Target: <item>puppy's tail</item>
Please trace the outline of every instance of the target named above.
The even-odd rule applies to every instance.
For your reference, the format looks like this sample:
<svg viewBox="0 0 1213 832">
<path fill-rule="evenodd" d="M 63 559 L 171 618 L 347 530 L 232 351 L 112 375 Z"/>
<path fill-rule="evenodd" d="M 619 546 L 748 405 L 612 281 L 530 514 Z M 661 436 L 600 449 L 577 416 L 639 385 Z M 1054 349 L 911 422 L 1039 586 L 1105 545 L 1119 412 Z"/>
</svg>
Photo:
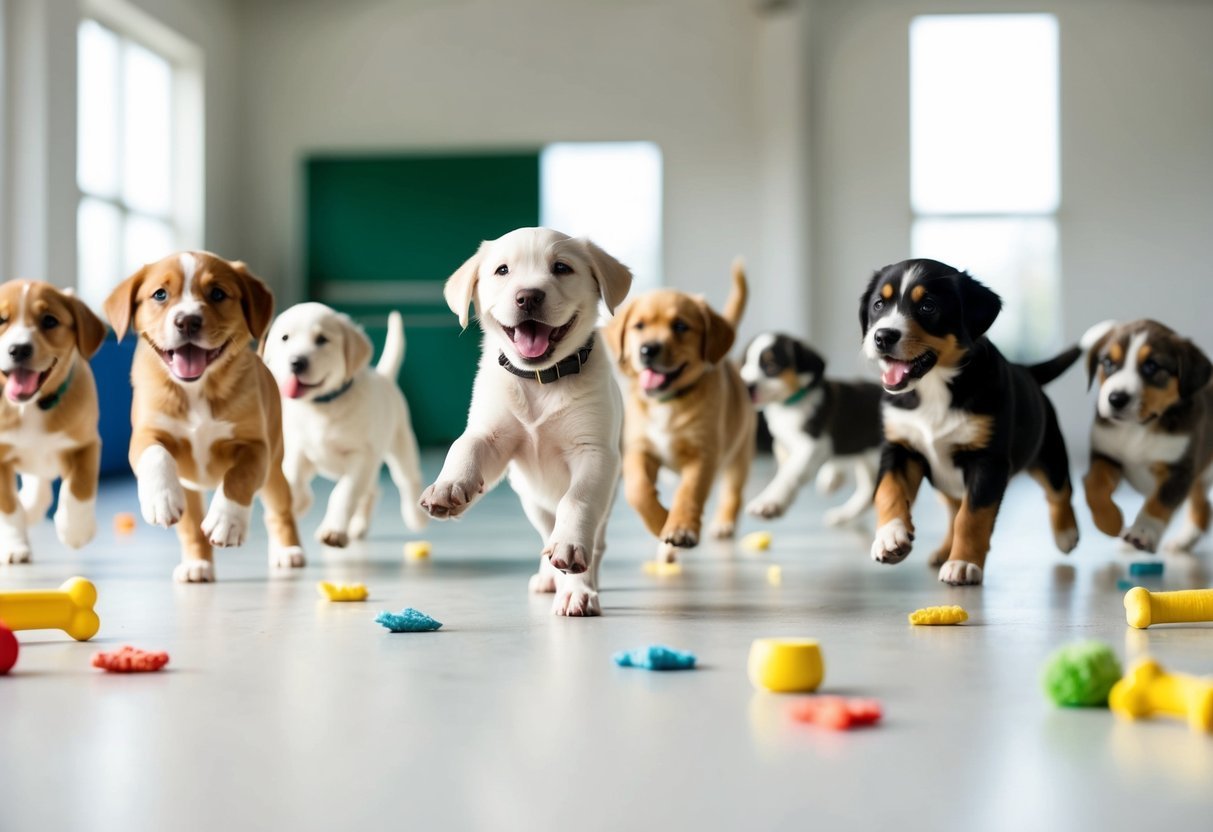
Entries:
<svg viewBox="0 0 1213 832">
<path fill-rule="evenodd" d="M 733 327 L 737 328 L 745 309 L 748 296 L 748 286 L 743 258 L 739 257 L 732 262 L 732 289 L 723 309 L 722 315 Z"/>
<path fill-rule="evenodd" d="M 386 339 L 382 353 L 376 365 L 376 373 L 395 381 L 405 356 L 406 344 L 402 317 L 398 311 L 393 310 L 389 314 L 388 318 Z"/>
</svg>

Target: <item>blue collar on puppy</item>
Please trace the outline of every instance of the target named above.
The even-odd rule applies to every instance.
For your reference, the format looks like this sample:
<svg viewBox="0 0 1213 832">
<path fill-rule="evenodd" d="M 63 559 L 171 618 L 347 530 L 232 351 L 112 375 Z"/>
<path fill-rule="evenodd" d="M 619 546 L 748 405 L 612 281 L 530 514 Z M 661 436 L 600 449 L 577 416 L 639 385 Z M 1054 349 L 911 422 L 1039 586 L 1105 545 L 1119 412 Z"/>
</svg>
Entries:
<svg viewBox="0 0 1213 832">
<path fill-rule="evenodd" d="M 71 384 L 74 374 L 74 363 L 64 382 L 51 394 L 37 401 L 38 408 L 43 411 L 49 411 L 59 403 Z"/>
<path fill-rule="evenodd" d="M 318 403 L 328 403 L 338 398 L 347 392 L 352 386 L 354 382 L 353 377 L 345 382 L 342 386 L 328 393 L 313 398 L 311 402 Z"/>
</svg>

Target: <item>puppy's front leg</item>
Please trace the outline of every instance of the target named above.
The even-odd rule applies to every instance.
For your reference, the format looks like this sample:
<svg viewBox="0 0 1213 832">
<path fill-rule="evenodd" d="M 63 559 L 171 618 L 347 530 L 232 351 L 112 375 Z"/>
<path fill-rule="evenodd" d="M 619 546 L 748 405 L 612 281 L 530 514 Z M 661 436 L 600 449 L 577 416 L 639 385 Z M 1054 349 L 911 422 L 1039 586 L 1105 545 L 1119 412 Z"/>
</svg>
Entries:
<svg viewBox="0 0 1213 832">
<path fill-rule="evenodd" d="M 422 493 L 419 503 L 421 507 L 436 519 L 456 518 L 466 511 L 477 497 L 484 492 L 486 484 L 492 484 L 500 479 L 513 452 L 515 443 L 512 436 L 502 430 L 476 434 L 466 432 L 453 443 L 437 480 Z"/>
<path fill-rule="evenodd" d="M 671 509 L 666 523 L 661 533 L 661 540 L 675 547 L 690 548 L 696 546 L 699 541 L 703 510 L 716 475 L 718 461 L 713 450 L 700 447 L 685 453 L 689 460 L 680 470 L 681 479 L 673 496 Z"/>
<path fill-rule="evenodd" d="M 311 481 L 315 475 L 315 468 L 305 455 L 296 449 L 289 449 L 285 452 L 282 467 L 283 473 L 288 482 L 292 498 L 292 514 L 297 519 L 305 515 L 310 508 L 314 500 L 314 494 L 311 487 Z"/>
<path fill-rule="evenodd" d="M 816 475 L 821 467 L 831 455 L 826 443 L 805 438 L 790 448 L 786 460 L 780 463 L 775 477 L 747 506 L 747 513 L 766 518 L 778 517 L 784 514 L 793 501 L 799 489 Z"/>
<path fill-rule="evenodd" d="M 1124 532 L 1123 539 L 1139 550 L 1152 553 L 1156 552 L 1163 533 L 1175 511 L 1187 497 L 1195 478 L 1192 468 L 1187 465 L 1168 465 L 1160 462 L 1152 468 L 1156 479 L 1156 489 L 1148 496 L 1133 525 Z"/>
<path fill-rule="evenodd" d="M 18 499 L 16 483 L 16 473 L 11 463 L 0 463 L 0 563 L 28 563 L 31 557 L 27 536 L 25 511 Z"/>
<path fill-rule="evenodd" d="M 323 521 L 316 534 L 318 540 L 326 545 L 341 548 L 348 545 L 350 524 L 359 503 L 374 487 L 374 482 L 380 463 L 378 459 L 365 458 L 357 460 L 353 469 L 347 472 L 339 479 L 330 496 Z"/>
<path fill-rule="evenodd" d="M 877 515 L 877 529 L 871 549 L 871 557 L 878 562 L 895 564 L 905 559 L 911 551 L 914 534 L 911 509 L 925 473 L 923 463 L 904 446 L 897 443 L 886 442 L 882 449 L 880 473 L 874 499 Z"/>
<path fill-rule="evenodd" d="M 949 559 L 940 566 L 939 581 L 953 585 L 974 585 L 982 583 L 984 566 L 996 518 L 1010 475 L 1007 464 L 987 457 L 971 463 L 965 472 L 965 493 L 954 521 L 953 540 Z"/>
<path fill-rule="evenodd" d="M 661 504 L 656 484 L 660 465 L 660 461 L 641 445 L 637 444 L 627 448 L 623 462 L 623 473 L 625 484 L 625 495 L 628 502 L 640 515 L 647 529 L 655 536 L 660 536 L 668 519 L 668 510 Z"/>
<path fill-rule="evenodd" d="M 605 528 L 620 475 L 621 464 L 618 452 L 611 448 L 578 446 L 565 455 L 570 474 L 570 485 L 556 507 L 554 528 L 544 550 L 552 565 L 564 573 L 557 577 L 553 612 L 558 615 L 575 616 L 600 615 L 597 586 L 598 560 L 605 545 Z"/>
<path fill-rule="evenodd" d="M 59 497 L 59 504 L 54 517 L 54 522 L 57 534 L 62 543 L 72 548 L 80 548 L 93 538 L 96 530 L 95 513 L 96 492 L 99 472 L 100 442 L 94 442 L 64 454 L 61 460 L 64 474 Z"/>
<path fill-rule="evenodd" d="M 1084 488 L 1086 499 L 1096 526 L 1103 533 L 1114 537 L 1119 536 L 1124 527 L 1123 513 L 1113 500 L 1113 494 L 1123 478 L 1123 467 L 1111 458 L 1094 451 L 1091 455 L 1089 470 L 1084 480 Z"/>
<path fill-rule="evenodd" d="M 216 444 L 212 449 L 213 458 L 228 463 L 221 486 L 215 491 L 210 507 L 201 527 L 212 545 L 219 547 L 241 546 L 246 539 L 251 515 L 253 498 L 266 482 L 269 466 L 269 451 L 265 441 L 249 440 L 233 440 Z"/>
<path fill-rule="evenodd" d="M 176 445 L 171 439 L 137 429 L 131 439 L 129 459 L 137 481 L 137 492 L 143 518 L 148 524 L 168 527 L 177 523 L 185 510 L 185 494 L 180 482 L 177 463 L 173 455 Z"/>
</svg>

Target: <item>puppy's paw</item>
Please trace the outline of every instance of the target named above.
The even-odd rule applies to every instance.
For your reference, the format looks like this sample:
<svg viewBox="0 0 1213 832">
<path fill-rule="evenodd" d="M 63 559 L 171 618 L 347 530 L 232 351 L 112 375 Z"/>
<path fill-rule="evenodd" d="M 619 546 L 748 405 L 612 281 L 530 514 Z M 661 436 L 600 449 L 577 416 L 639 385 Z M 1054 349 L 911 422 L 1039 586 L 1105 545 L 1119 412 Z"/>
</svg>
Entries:
<svg viewBox="0 0 1213 832">
<path fill-rule="evenodd" d="M 1125 531 L 1123 539 L 1137 550 L 1152 553 L 1156 552 L 1163 532 L 1165 528 L 1165 523 L 1142 513 L 1132 527 Z"/>
<path fill-rule="evenodd" d="M 305 567 L 306 561 L 304 550 L 299 546 L 286 546 L 270 542 L 269 551 L 269 567 L 276 569 L 285 568 L 289 569 Z"/>
<path fill-rule="evenodd" d="M 187 559 L 176 566 L 173 573 L 173 581 L 180 583 L 208 583 L 215 581 L 213 565 L 210 561 L 198 559 Z"/>
<path fill-rule="evenodd" d="M 418 505 L 431 516 L 437 519 L 456 518 L 465 511 L 476 494 L 483 490 L 483 483 L 447 481 L 439 481 L 430 486 L 423 492 Z"/>
<path fill-rule="evenodd" d="M 138 481 L 138 493 L 142 517 L 148 524 L 165 527 L 175 525 L 183 516 L 185 505 L 185 496 L 184 491 L 178 480 L 174 477 L 153 482 L 145 478 Z"/>
<path fill-rule="evenodd" d="M 528 583 L 528 592 L 535 594 L 547 594 L 556 592 L 556 575 L 541 571 L 531 576 Z"/>
<path fill-rule="evenodd" d="M 660 543 L 654 560 L 659 563 L 675 563 L 677 560 L 677 555 L 678 549 L 674 546 L 668 543 Z"/>
<path fill-rule="evenodd" d="M 700 531 L 698 523 L 693 525 L 689 523 L 680 523 L 676 520 L 672 519 L 662 531 L 661 537 L 662 541 L 676 547 L 683 548 L 692 548 L 698 545 L 700 536 Z"/>
<path fill-rule="evenodd" d="M 25 564 L 31 561 L 31 550 L 27 541 L 15 539 L 0 540 L 0 564 Z"/>
<path fill-rule="evenodd" d="M 349 544 L 350 536 L 346 531 L 322 526 L 316 531 L 315 536 L 318 541 L 324 545 L 336 548 L 344 548 Z"/>
<path fill-rule="evenodd" d="M 832 462 L 826 462 L 821 466 L 815 481 L 815 487 L 819 495 L 828 495 L 833 493 L 841 487 L 845 479 L 843 471 Z"/>
<path fill-rule="evenodd" d="M 1166 543 L 1165 548 L 1167 552 L 1178 554 L 1191 554 L 1206 533 L 1190 521 L 1187 521 L 1182 529 L 1171 539 Z"/>
<path fill-rule="evenodd" d="M 747 504 L 746 511 L 750 515 L 767 519 L 780 517 L 784 514 L 790 501 L 782 496 L 764 491 Z"/>
<path fill-rule="evenodd" d="M 598 592 L 579 576 L 565 576 L 563 580 L 558 580 L 552 610 L 555 615 L 574 617 L 596 616 L 601 614 Z"/>
<path fill-rule="evenodd" d="M 548 557 L 551 564 L 555 569 L 573 574 L 579 574 L 585 572 L 589 566 L 589 556 L 587 547 L 579 544 L 550 541 L 543 551 Z"/>
<path fill-rule="evenodd" d="M 896 564 L 904 560 L 912 550 L 913 534 L 901 518 L 895 518 L 876 529 L 875 539 L 871 547 L 871 555 L 874 560 L 881 563 Z"/>
<path fill-rule="evenodd" d="M 716 520 L 709 527 L 709 533 L 712 538 L 719 540 L 725 540 L 734 539 L 736 532 L 736 528 L 734 523 L 722 520 Z"/>
<path fill-rule="evenodd" d="M 421 506 L 410 501 L 404 501 L 401 506 L 402 518 L 407 528 L 412 531 L 422 531 L 428 524 L 429 516 L 422 510 Z"/>
<path fill-rule="evenodd" d="M 350 519 L 349 528 L 349 538 L 352 540 L 360 540 L 365 539 L 369 531 L 369 523 L 368 518 L 361 514 L 357 514 Z"/>
<path fill-rule="evenodd" d="M 983 571 L 981 567 L 973 563 L 959 560 L 949 560 L 941 566 L 938 581 L 955 586 L 968 585 L 978 585 L 982 583 Z"/>
<path fill-rule="evenodd" d="M 1054 530 L 1054 536 L 1055 544 L 1059 551 L 1065 554 L 1069 554 L 1077 547 L 1079 540 L 1079 531 L 1077 527 L 1073 527 L 1068 529 Z"/>
<path fill-rule="evenodd" d="M 63 544 L 74 549 L 80 548 L 92 540 L 96 532 L 96 524 L 93 500 L 79 501 L 69 495 L 61 495 L 59 506 L 54 516 L 54 523 L 58 537 Z"/>
<path fill-rule="evenodd" d="M 232 547 L 242 545 L 246 540 L 252 506 L 242 506 L 226 498 L 221 490 L 216 492 L 207 515 L 201 525 L 201 529 L 213 546 L 220 547 Z"/>
</svg>

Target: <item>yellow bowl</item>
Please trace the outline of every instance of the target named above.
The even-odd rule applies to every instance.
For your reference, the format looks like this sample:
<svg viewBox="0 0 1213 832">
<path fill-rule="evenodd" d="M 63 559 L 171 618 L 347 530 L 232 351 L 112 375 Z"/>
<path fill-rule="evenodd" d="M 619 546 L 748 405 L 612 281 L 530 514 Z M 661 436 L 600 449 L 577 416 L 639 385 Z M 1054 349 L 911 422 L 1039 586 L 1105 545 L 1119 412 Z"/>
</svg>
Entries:
<svg viewBox="0 0 1213 832">
<path fill-rule="evenodd" d="M 749 679 L 756 688 L 776 692 L 812 692 L 818 688 L 824 678 L 824 668 L 819 642 L 813 639 L 775 638 L 763 638 L 754 640 L 751 646 L 748 664 Z"/>
</svg>

